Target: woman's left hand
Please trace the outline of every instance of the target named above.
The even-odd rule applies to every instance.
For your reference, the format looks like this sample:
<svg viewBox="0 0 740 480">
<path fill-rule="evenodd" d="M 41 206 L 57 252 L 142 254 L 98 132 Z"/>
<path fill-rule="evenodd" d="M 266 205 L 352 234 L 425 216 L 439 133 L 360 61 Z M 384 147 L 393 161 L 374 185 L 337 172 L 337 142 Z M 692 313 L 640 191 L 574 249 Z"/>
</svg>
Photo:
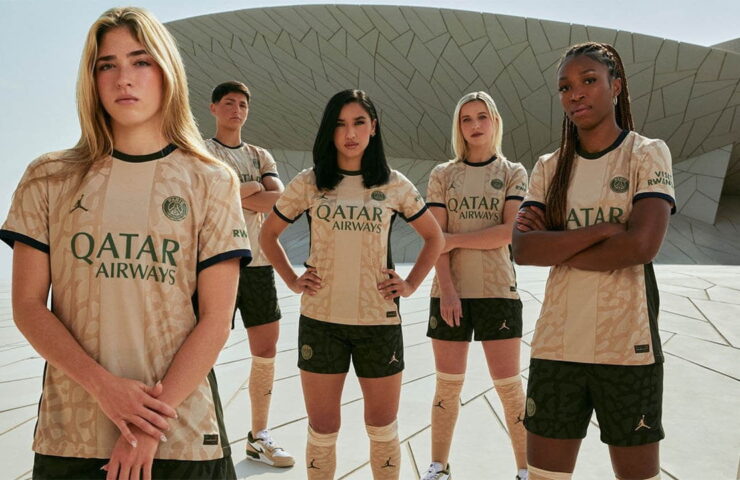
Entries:
<svg viewBox="0 0 740 480">
<path fill-rule="evenodd" d="M 378 284 L 378 289 L 384 297 L 386 299 L 396 298 L 400 296 L 407 297 L 411 295 L 415 290 L 407 281 L 403 279 L 392 269 L 383 269 L 382 272 L 391 276 L 390 278 Z"/>
<path fill-rule="evenodd" d="M 540 208 L 534 205 L 523 207 L 518 211 L 516 218 L 516 228 L 520 231 L 524 232 L 531 231 L 541 231 L 546 230 L 545 212 Z"/>
<path fill-rule="evenodd" d="M 106 480 L 125 480 L 134 479 L 151 480 L 151 473 L 154 456 L 159 445 L 159 441 L 144 433 L 133 425 L 131 428 L 138 441 L 135 448 L 122 436 L 119 437 L 112 451 L 109 462 L 101 469 L 107 471 Z"/>
</svg>

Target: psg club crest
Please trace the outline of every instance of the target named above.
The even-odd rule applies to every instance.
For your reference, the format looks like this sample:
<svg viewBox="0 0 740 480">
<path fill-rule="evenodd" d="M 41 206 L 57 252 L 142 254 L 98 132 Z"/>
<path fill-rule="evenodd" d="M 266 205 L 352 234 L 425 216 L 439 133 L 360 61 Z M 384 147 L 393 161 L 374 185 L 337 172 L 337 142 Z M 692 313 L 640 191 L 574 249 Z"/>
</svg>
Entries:
<svg viewBox="0 0 740 480">
<path fill-rule="evenodd" d="M 163 201 L 162 208 L 163 212 L 168 219 L 175 221 L 181 221 L 187 216 L 188 210 L 188 206 L 185 200 L 178 196 L 170 196 Z"/>
</svg>

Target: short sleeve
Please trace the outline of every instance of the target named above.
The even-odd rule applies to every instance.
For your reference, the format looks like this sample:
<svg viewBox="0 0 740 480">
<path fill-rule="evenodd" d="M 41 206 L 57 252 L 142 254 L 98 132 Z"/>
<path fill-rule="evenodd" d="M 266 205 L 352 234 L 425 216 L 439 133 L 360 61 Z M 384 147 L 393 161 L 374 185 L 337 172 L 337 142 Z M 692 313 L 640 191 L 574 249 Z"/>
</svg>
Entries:
<svg viewBox="0 0 740 480">
<path fill-rule="evenodd" d="M 674 187 L 672 173 L 672 161 L 670 152 L 666 144 L 661 140 L 655 140 L 644 147 L 644 153 L 639 157 L 640 164 L 638 168 L 637 182 L 633 202 L 637 201 L 643 198 L 653 197 L 662 198 L 670 203 L 672 215 L 676 211 Z"/>
<path fill-rule="evenodd" d="M 272 155 L 267 150 L 261 149 L 259 157 L 259 162 L 260 174 L 262 178 L 269 176 L 278 177 L 277 165 Z"/>
<path fill-rule="evenodd" d="M 520 164 L 514 164 L 513 169 L 508 179 L 508 182 L 506 186 L 506 193 L 505 200 L 516 200 L 523 201 L 525 196 L 527 193 L 527 176 L 526 169 Z"/>
<path fill-rule="evenodd" d="M 23 243 L 46 253 L 50 253 L 49 243 L 49 181 L 46 179 L 48 160 L 38 159 L 30 164 L 23 176 L 12 198 L 10 210 L 0 232 L 0 238 L 12 248 L 16 241 Z"/>
<path fill-rule="evenodd" d="M 218 176 L 210 185 L 203 222 L 198 234 L 198 272 L 217 263 L 233 258 L 241 257 L 243 266 L 252 259 L 250 243 L 240 206 L 240 201 L 238 185 L 232 174 L 223 167 Z"/>
<path fill-rule="evenodd" d="M 393 208 L 408 222 L 412 222 L 423 214 L 427 207 L 423 200 L 421 195 L 413 184 L 404 176 L 396 171 L 398 179 L 398 183 L 394 188 L 397 201 L 397 205 Z"/>
<path fill-rule="evenodd" d="M 541 157 L 535 165 L 529 180 L 528 189 L 521 206 L 524 207 L 532 205 L 537 206 L 544 210 L 545 206 L 546 193 L 545 186 L 545 171 L 543 159 L 545 157 Z"/>
<path fill-rule="evenodd" d="M 220 159 L 220 157 L 217 152 L 215 142 L 211 139 L 205 139 L 204 142 L 206 149 L 211 155 L 216 157 L 216 158 Z"/>
<path fill-rule="evenodd" d="M 304 170 L 290 181 L 285 190 L 280 196 L 273 208 L 274 213 L 286 222 L 291 223 L 295 222 L 310 206 L 308 191 L 309 189 L 308 178 L 314 173 L 310 170 Z"/>
<path fill-rule="evenodd" d="M 439 165 L 432 170 L 429 176 L 427 192 L 426 205 L 431 207 L 432 206 L 446 208 L 444 177 L 444 170 L 443 165 Z"/>
</svg>

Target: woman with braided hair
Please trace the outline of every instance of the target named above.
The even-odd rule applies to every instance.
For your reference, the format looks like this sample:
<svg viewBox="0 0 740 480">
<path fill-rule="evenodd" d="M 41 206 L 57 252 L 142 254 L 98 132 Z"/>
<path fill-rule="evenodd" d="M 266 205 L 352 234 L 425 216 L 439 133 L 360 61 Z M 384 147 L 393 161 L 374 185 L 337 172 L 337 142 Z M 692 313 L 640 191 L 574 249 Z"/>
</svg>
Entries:
<svg viewBox="0 0 740 480">
<path fill-rule="evenodd" d="M 530 480 L 571 478 L 579 448 L 594 409 L 597 415 L 602 441 L 608 445 L 616 477 L 621 480 L 656 479 L 660 477 L 658 441 L 664 437 L 661 421 L 663 359 L 657 324 L 659 299 L 652 263 L 667 230 L 669 216 L 675 209 L 670 152 L 663 141 L 646 138 L 633 131 L 626 77 L 621 59 L 612 45 L 589 42 L 570 47 L 557 69 L 559 94 L 564 113 L 561 143 L 558 151 L 541 157 L 532 171 L 529 189 L 516 220 L 512 246 L 517 263 L 551 267 L 544 301 L 533 338 L 525 417 Z"/>
</svg>

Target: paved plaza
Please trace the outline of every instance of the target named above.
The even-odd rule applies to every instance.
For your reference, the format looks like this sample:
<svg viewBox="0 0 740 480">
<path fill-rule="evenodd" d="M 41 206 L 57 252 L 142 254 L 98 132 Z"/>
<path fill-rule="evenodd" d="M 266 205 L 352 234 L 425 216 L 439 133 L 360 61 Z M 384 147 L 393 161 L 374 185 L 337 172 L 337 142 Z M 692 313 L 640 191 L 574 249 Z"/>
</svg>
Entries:
<svg viewBox="0 0 740 480">
<path fill-rule="evenodd" d="M 740 450 L 740 266 L 678 266 L 660 265 L 655 268 L 661 292 L 660 326 L 665 358 L 664 426 L 667 436 L 661 448 L 663 478 L 686 480 L 737 480 Z M 244 450 L 249 421 L 247 378 L 251 362 L 244 328 L 234 329 L 216 367 L 238 478 L 287 480 L 305 478 L 304 452 L 307 422 L 296 364 L 299 299 L 280 282 L 278 288 L 284 317 L 278 351 L 270 426 L 282 445 L 297 457 L 296 467 L 281 471 L 246 461 Z M 44 363 L 18 332 L 11 319 L 9 285 L 5 282 L 0 290 L 0 461 L 3 479 L 29 479 L 34 454 L 30 451 Z M 471 348 L 459 419 L 450 458 L 455 480 L 512 479 L 516 469 L 500 407 L 479 346 Z M 430 342 L 425 336 L 431 274 L 421 288 L 409 299 L 402 299 L 406 369 L 404 373 L 399 422 L 402 451 L 401 479 L 417 479 L 429 464 L 430 438 L 430 406 L 435 384 L 434 365 Z M 367 442 L 362 413 L 362 397 L 356 377 L 349 373 L 342 401 L 342 424 L 337 447 L 337 478 L 357 480 L 371 479 Z M 518 278 L 524 306 L 523 377 L 527 377 L 529 346 L 544 293 L 547 268 L 518 267 Z M 607 448 L 599 440 L 599 428 L 594 419 L 580 453 L 574 479 L 613 479 Z M 408 265 L 398 269 L 407 273 Z"/>
</svg>

